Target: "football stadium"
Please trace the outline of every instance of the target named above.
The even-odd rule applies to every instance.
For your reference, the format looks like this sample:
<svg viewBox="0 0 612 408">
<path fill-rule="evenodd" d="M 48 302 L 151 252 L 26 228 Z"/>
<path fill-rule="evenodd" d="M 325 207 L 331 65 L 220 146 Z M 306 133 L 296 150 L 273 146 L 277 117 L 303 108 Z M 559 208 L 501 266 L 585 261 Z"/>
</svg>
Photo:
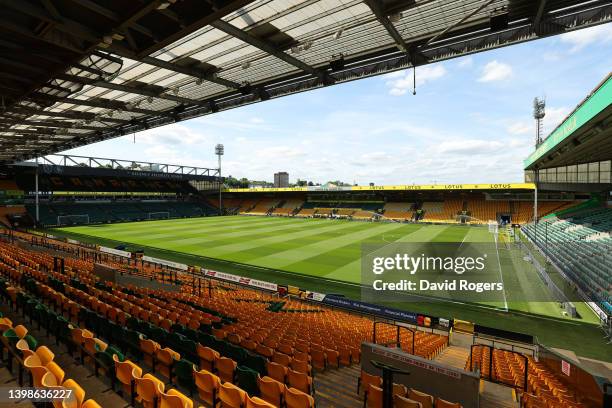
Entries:
<svg viewBox="0 0 612 408">
<path fill-rule="evenodd" d="M 551 129 L 544 132 L 545 101 L 536 97 L 533 108 L 535 143 L 528 156 L 510 158 L 523 172 L 515 182 L 451 183 L 413 183 L 414 174 L 401 174 L 404 183 L 289 183 L 287 172 L 275 173 L 273 186 L 245 173 L 240 183 L 222 171 L 222 158 L 233 154 L 219 142 L 204 141 L 215 166 L 123 159 L 71 152 L 122 137 L 134 138 L 155 128 L 159 136 L 178 123 L 268 104 L 287 95 L 348 92 L 345 84 L 406 71 L 415 98 L 419 70 L 460 57 L 513 49 L 545 39 L 611 24 L 612 6 L 609 1 L 529 0 L 55 0 L 2 1 L 0 37 L 0 407 L 287 408 L 612 408 L 612 73 L 593 79 Z M 426 170 L 443 178 L 441 167 Z"/>
</svg>

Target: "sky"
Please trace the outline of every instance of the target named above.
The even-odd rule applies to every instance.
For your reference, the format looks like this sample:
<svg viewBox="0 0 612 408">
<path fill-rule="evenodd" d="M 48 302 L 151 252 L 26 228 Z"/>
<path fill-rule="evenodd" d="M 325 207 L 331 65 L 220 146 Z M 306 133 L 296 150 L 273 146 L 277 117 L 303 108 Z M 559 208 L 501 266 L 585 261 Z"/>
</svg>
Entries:
<svg viewBox="0 0 612 408">
<path fill-rule="evenodd" d="M 546 136 L 612 70 L 612 23 L 557 36 L 454 59 L 416 68 L 417 94 L 412 96 L 412 70 L 401 71 L 280 98 L 138 133 L 118 138 L 71 150 L 68 154 L 217 168 L 214 146 L 218 143 L 226 145 L 221 169 L 224 176 L 272 181 L 274 172 L 287 171 L 292 183 L 299 179 L 322 183 L 333 180 L 364 185 L 372 182 L 378 185 L 446 183 L 499 183 L 523 181 L 523 161 L 534 149 L 535 123 L 532 117 L 533 97 L 544 97 L 547 103 L 544 127 Z"/>
</svg>

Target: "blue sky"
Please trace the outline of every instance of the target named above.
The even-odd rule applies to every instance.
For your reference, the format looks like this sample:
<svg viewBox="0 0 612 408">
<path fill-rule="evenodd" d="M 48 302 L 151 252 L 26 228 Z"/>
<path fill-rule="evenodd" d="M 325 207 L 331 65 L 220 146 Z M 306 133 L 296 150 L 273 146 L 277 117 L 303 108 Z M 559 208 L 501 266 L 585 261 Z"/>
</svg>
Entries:
<svg viewBox="0 0 612 408">
<path fill-rule="evenodd" d="M 385 184 L 519 182 L 523 180 L 522 161 L 533 150 L 535 126 L 531 113 L 534 96 L 545 96 L 547 103 L 547 115 L 544 121 L 546 135 L 610 72 L 612 65 L 612 23 L 592 28 L 417 68 L 417 95 L 412 96 L 412 71 L 403 71 L 273 100 L 139 133 L 135 144 L 131 135 L 71 150 L 71 154 L 209 167 L 216 167 L 214 144 L 224 143 L 223 175 L 271 181 L 275 171 L 288 171 L 292 183 L 298 178 L 320 182 L 339 179 L 348 182 Z"/>
</svg>

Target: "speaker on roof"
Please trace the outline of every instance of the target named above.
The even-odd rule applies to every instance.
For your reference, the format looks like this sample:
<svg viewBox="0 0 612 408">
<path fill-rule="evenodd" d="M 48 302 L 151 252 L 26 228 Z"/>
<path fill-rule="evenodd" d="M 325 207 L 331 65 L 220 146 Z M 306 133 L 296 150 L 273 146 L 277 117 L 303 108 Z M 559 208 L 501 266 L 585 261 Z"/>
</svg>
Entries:
<svg viewBox="0 0 612 408">
<path fill-rule="evenodd" d="M 503 30 L 508 28 L 509 20 L 509 14 L 506 12 L 502 12 L 504 13 L 499 13 L 491 15 L 490 20 L 490 27 L 492 31 L 498 31 Z"/>
</svg>

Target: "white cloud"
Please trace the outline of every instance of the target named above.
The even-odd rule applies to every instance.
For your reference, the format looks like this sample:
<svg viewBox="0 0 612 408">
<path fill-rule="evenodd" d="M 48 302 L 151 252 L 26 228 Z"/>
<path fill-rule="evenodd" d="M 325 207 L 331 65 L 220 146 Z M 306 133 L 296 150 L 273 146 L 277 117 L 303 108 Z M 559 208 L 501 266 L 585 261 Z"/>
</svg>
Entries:
<svg viewBox="0 0 612 408">
<path fill-rule="evenodd" d="M 386 85 L 390 88 L 389 94 L 395 96 L 400 96 L 406 94 L 408 90 L 412 89 L 414 82 L 412 69 L 400 71 L 383 76 L 387 79 Z M 443 77 L 447 72 L 443 65 L 439 64 L 434 64 L 421 67 L 417 67 L 416 76 L 416 85 L 420 86 L 426 83 Z"/>
<path fill-rule="evenodd" d="M 181 145 L 188 145 L 201 144 L 208 141 L 208 137 L 202 133 L 194 130 L 194 129 L 183 124 L 176 124 L 171 126 L 165 126 L 144 131 L 136 135 L 136 142 L 152 145 L 168 145 L 172 146 Z"/>
<path fill-rule="evenodd" d="M 507 127 L 508 134 L 509 133 L 513 135 L 518 135 L 527 134 L 534 131 L 534 125 L 527 124 L 526 122 L 517 122 Z"/>
<path fill-rule="evenodd" d="M 259 157 L 259 158 L 271 160 L 284 159 L 300 157 L 305 155 L 305 152 L 302 150 L 294 147 L 286 146 L 277 146 L 273 147 L 265 148 L 255 151 L 255 155 Z"/>
<path fill-rule="evenodd" d="M 607 43 L 612 42 L 612 25 L 608 24 L 604 24 L 593 27 L 578 30 L 567 33 L 560 36 L 560 40 L 565 43 L 572 45 L 570 52 L 576 52 L 591 44 L 600 43 Z"/>
<path fill-rule="evenodd" d="M 512 67 L 509 64 L 498 62 L 497 59 L 486 64 L 483 69 L 481 77 L 477 80 L 480 82 L 485 82 L 500 81 L 505 80 L 511 77 L 513 73 Z"/>
<path fill-rule="evenodd" d="M 467 56 L 465 57 L 459 58 L 457 65 L 460 68 L 469 68 L 473 66 L 473 59 L 471 56 Z"/>
<path fill-rule="evenodd" d="M 465 155 L 469 157 L 474 155 L 494 153 L 499 151 L 504 145 L 502 142 L 494 140 L 466 139 L 457 138 L 454 140 L 450 140 L 440 143 L 433 148 L 442 154 L 452 154 Z"/>
</svg>

